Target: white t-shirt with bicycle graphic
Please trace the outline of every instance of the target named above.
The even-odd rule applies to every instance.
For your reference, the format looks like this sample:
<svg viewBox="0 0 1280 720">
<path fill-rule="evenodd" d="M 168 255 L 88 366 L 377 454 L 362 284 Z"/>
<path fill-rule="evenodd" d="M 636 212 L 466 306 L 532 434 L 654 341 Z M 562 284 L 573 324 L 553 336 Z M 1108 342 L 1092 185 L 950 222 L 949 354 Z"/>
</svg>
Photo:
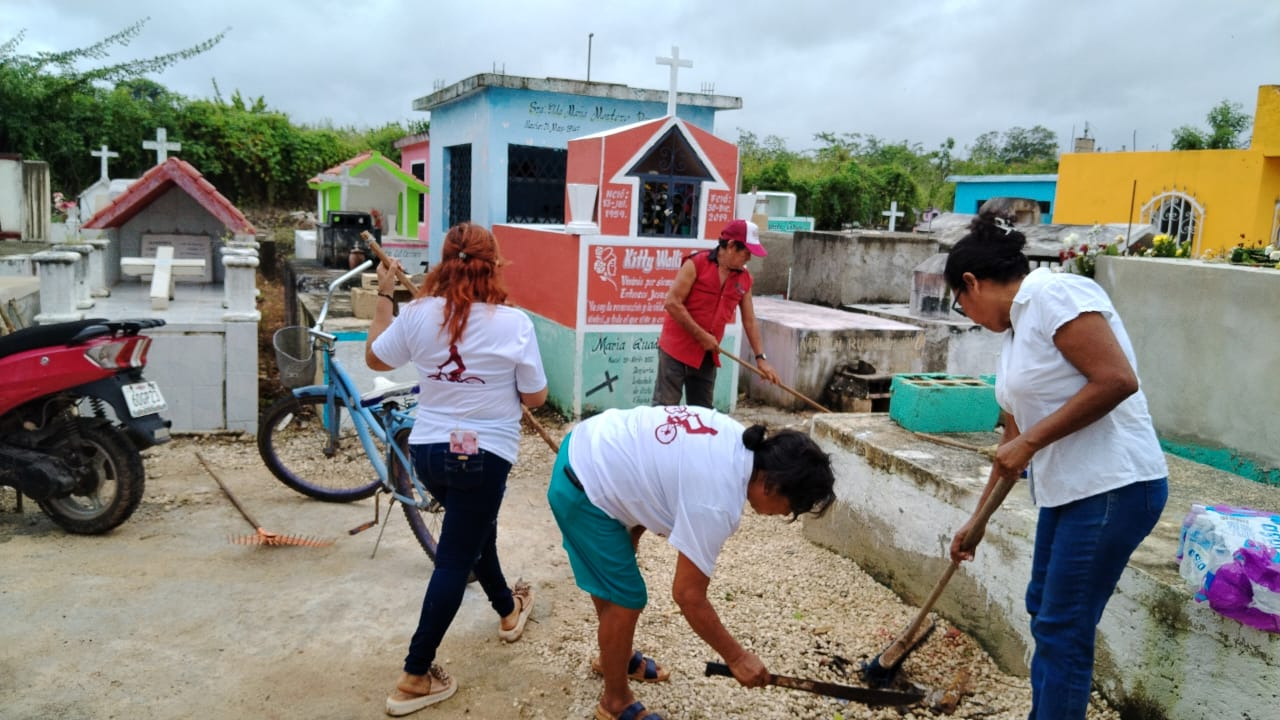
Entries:
<svg viewBox="0 0 1280 720">
<path fill-rule="evenodd" d="M 742 444 L 744 425 L 707 407 L 661 406 L 605 411 L 578 424 L 569 435 L 569 461 L 592 504 L 627 527 L 641 526 L 667 540 L 690 560 L 710 578 L 723 544 L 739 527 L 755 455 Z"/>
<path fill-rule="evenodd" d="M 373 343 L 372 352 L 386 364 L 398 367 L 412 361 L 418 370 L 420 391 L 415 422 L 410 438 L 411 444 L 448 443 L 453 430 L 472 430 L 478 435 L 479 447 L 515 464 L 517 460 L 522 412 L 518 392 L 531 393 L 546 388 L 547 382 L 532 322 L 524 312 L 513 307 L 479 303 L 472 304 L 470 319 L 459 343 L 451 346 L 442 325 L 445 302 L 439 297 L 418 299 L 401 307 L 399 316 Z"/>
</svg>

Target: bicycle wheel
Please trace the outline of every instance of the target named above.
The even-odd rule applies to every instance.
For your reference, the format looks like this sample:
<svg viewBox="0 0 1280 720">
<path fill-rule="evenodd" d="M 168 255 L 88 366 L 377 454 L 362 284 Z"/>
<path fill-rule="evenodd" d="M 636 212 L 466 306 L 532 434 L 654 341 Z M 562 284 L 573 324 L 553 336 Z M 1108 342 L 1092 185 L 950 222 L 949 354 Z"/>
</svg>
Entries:
<svg viewBox="0 0 1280 720">
<path fill-rule="evenodd" d="M 416 538 L 428 557 L 434 562 L 444 514 L 444 507 L 427 493 L 427 505 L 422 507 L 402 502 L 401 506 Z M 414 472 L 409 447 L 410 428 L 404 428 L 395 434 L 395 441 L 409 462 L 409 468 L 405 467 L 393 452 L 389 464 L 389 468 L 397 494 L 409 498 L 420 499 L 419 493 L 413 483 Z"/>
<path fill-rule="evenodd" d="M 325 397 L 298 397 L 289 396 L 279 401 L 264 414 L 259 423 L 257 441 L 259 452 L 268 469 L 285 485 L 307 496 L 327 502 L 350 502 L 370 497 L 381 488 L 380 479 L 376 476 L 350 419 L 343 417 L 350 412 L 340 398 L 335 399 L 337 407 L 327 425 L 325 418 Z M 329 450 L 329 427 L 336 422 L 339 429 L 333 449 Z"/>
</svg>

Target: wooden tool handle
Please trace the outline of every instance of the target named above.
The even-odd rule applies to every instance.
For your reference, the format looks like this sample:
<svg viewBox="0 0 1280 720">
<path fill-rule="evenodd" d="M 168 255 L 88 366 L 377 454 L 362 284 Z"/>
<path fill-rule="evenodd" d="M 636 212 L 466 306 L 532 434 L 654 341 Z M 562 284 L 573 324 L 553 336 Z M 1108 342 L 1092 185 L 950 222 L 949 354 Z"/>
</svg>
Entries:
<svg viewBox="0 0 1280 720">
<path fill-rule="evenodd" d="M 953 560 L 935 585 L 931 593 L 911 623 L 879 657 L 881 667 L 893 667 L 898 663 L 912 645 L 913 640 L 951 578 L 959 567 L 959 562 Z M 972 526 L 961 546 L 961 550 L 972 551 L 985 533 L 986 527 L 992 515 L 1003 501 L 1016 482 L 1015 478 L 1000 478 L 979 509 Z"/>
<path fill-rule="evenodd" d="M 832 411 L 800 393 L 793 388 L 778 380 L 777 384 L 790 394 L 806 403 L 816 409 L 822 412 L 831 413 Z M 745 361 L 727 350 L 723 348 L 719 348 L 720 352 L 763 378 L 765 375 L 758 367 Z"/>
<path fill-rule="evenodd" d="M 197 452 L 196 457 L 205 470 L 213 479 L 233 505 L 250 525 L 256 530 L 261 531 L 262 527 L 256 521 L 242 505 L 215 471 L 210 466 L 201 453 Z"/>
<path fill-rule="evenodd" d="M 385 264 L 390 267 L 395 271 L 398 281 L 408 289 L 410 293 L 416 296 L 418 289 L 407 274 L 402 270 L 395 260 L 386 255 L 380 246 L 368 231 L 362 231 L 360 237 L 366 242 L 370 249 L 380 262 Z"/>
</svg>

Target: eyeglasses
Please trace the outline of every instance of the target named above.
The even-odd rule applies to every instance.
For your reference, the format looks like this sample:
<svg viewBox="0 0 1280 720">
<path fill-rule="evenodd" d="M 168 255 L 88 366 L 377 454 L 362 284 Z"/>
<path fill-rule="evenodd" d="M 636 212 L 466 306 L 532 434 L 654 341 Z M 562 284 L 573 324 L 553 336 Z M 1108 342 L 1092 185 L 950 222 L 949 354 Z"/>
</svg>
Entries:
<svg viewBox="0 0 1280 720">
<path fill-rule="evenodd" d="M 967 314 L 958 302 L 959 293 L 955 292 L 953 295 L 953 302 L 951 306 L 951 311 L 959 315 L 959 316 L 967 318 Z"/>
</svg>

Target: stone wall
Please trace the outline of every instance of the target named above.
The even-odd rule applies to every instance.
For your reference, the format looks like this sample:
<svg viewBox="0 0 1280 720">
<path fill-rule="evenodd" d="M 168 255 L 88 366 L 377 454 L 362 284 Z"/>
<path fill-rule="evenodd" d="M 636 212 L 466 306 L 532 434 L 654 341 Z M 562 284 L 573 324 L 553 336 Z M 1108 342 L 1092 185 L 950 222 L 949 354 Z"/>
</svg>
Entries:
<svg viewBox="0 0 1280 720">
<path fill-rule="evenodd" d="M 939 242 L 931 236 L 910 233 L 874 231 L 852 231 L 848 232 L 798 232 L 794 234 L 790 299 L 832 307 L 861 303 L 908 303 L 910 298 L 912 273 L 917 266 L 939 251 Z"/>
</svg>

